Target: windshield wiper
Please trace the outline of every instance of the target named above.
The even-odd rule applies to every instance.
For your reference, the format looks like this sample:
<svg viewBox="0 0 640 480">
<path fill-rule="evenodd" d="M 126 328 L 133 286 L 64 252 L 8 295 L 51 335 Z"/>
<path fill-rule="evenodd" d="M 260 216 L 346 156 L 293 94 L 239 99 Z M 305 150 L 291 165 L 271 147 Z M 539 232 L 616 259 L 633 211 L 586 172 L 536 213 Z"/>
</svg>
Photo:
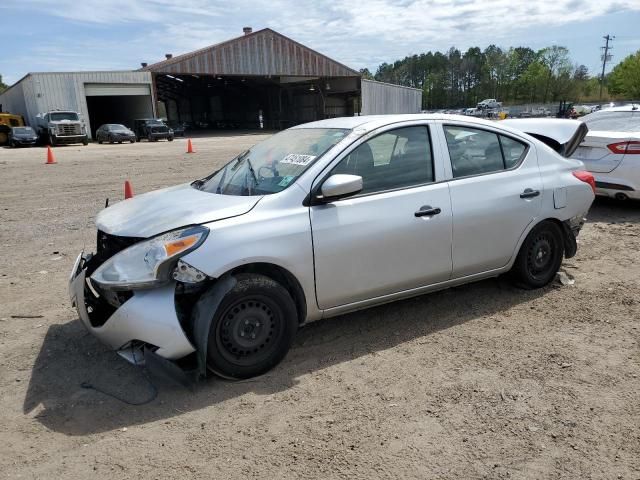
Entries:
<svg viewBox="0 0 640 480">
<path fill-rule="evenodd" d="M 259 181 L 256 174 L 254 169 L 249 158 L 247 158 L 247 162 L 248 168 L 251 173 L 254 180 L 256 186 L 258 186 L 260 182 Z"/>
</svg>

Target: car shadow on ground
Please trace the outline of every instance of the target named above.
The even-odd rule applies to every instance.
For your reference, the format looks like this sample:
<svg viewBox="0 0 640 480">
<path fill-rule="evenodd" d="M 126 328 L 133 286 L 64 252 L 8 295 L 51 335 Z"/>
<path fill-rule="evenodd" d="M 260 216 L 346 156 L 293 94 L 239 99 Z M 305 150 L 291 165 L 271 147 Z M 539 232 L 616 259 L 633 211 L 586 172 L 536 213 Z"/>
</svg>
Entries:
<svg viewBox="0 0 640 480">
<path fill-rule="evenodd" d="M 620 223 L 628 222 L 631 223 L 640 223 L 640 200 L 631 200 L 621 201 L 606 197 L 596 197 L 587 216 L 587 222 Z"/>
<path fill-rule="evenodd" d="M 77 320 L 50 326 L 34 365 L 23 407 L 24 413 L 31 415 L 49 429 L 69 435 L 85 435 L 169 418 L 186 412 L 205 408 L 249 392 L 260 395 L 268 395 L 285 390 L 297 384 L 300 377 L 342 362 L 346 362 L 489 315 L 506 310 L 518 304 L 530 301 L 544 294 L 545 290 L 528 291 L 515 288 L 504 278 L 492 279 L 313 323 L 301 328 L 291 351 L 283 363 L 261 377 L 241 382 L 231 382 L 212 377 L 200 382 L 192 393 L 183 387 L 152 377 L 159 393 L 157 398 L 144 406 L 131 406 L 95 391 L 81 388 L 82 382 L 87 382 L 136 403 L 152 396 L 152 391 L 140 368 L 131 365 L 98 343 Z"/>
</svg>

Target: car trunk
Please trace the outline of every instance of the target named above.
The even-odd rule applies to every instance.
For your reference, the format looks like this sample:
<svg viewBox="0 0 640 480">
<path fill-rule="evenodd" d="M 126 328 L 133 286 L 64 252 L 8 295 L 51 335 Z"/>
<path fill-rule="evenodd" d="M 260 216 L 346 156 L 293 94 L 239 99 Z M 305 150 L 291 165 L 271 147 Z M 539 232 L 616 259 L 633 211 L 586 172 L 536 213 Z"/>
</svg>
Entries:
<svg viewBox="0 0 640 480">
<path fill-rule="evenodd" d="M 589 131 L 587 126 L 582 122 L 574 120 L 554 119 L 545 119 L 533 118 L 531 119 L 509 119 L 501 121 L 501 124 L 521 131 L 528 134 L 549 146 L 562 156 L 567 158 L 571 157 L 584 139 Z"/>
</svg>

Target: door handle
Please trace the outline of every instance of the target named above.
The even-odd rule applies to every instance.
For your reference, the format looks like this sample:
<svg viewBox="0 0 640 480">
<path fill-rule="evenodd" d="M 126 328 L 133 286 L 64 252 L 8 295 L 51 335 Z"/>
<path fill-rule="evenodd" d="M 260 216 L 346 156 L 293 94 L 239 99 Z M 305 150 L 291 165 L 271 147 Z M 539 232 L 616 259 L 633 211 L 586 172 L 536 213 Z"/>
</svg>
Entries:
<svg viewBox="0 0 640 480">
<path fill-rule="evenodd" d="M 424 206 L 414 213 L 415 217 L 431 216 L 436 215 L 441 213 L 441 209 L 439 208 L 433 208 L 430 206 Z"/>
<path fill-rule="evenodd" d="M 528 198 L 532 198 L 536 197 L 540 195 L 540 191 L 527 188 L 520 194 L 520 198 L 526 199 Z"/>
</svg>

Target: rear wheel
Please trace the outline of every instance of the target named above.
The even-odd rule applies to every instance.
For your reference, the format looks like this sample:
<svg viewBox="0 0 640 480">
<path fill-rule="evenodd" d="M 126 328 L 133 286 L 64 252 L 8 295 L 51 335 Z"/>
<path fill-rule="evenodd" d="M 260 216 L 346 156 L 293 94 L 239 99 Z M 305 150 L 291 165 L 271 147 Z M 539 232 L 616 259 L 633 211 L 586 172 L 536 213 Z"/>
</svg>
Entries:
<svg viewBox="0 0 640 480">
<path fill-rule="evenodd" d="M 562 231 L 556 224 L 550 221 L 544 221 L 533 228 L 526 238 L 517 257 L 511 273 L 520 286 L 531 289 L 543 287 L 552 281 L 561 264 L 564 251 Z"/>
<path fill-rule="evenodd" d="M 234 379 L 248 378 L 265 373 L 276 365 L 284 358 L 292 343 L 298 326 L 297 311 L 293 300 L 287 290 L 277 282 L 266 276 L 254 274 L 238 274 L 236 285 L 223 299 L 216 311 L 210 329 L 208 343 L 207 362 L 209 369 L 221 376 Z"/>
</svg>

